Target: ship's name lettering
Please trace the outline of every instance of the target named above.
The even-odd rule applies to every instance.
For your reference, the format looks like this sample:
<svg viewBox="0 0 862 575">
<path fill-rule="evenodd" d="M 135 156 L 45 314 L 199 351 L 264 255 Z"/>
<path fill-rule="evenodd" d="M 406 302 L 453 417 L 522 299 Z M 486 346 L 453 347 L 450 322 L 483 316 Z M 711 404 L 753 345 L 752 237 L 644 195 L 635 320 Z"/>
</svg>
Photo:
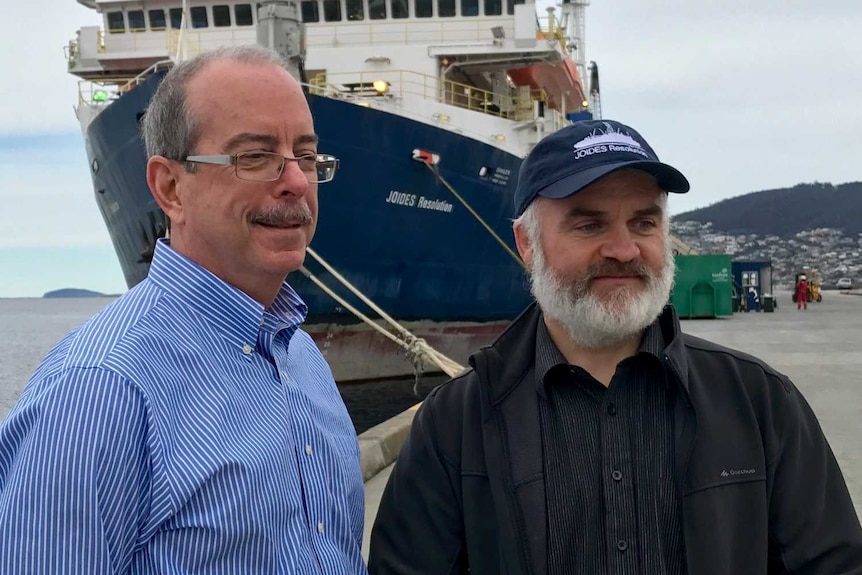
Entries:
<svg viewBox="0 0 862 575">
<path fill-rule="evenodd" d="M 399 191 L 391 190 L 385 202 L 399 205 L 403 205 L 411 207 L 415 206 L 417 198 L 415 194 L 407 194 Z"/>
<path fill-rule="evenodd" d="M 385 201 L 391 204 L 399 205 L 449 213 L 453 212 L 453 205 L 445 200 L 428 199 L 423 196 L 418 196 L 401 192 L 392 189 Z"/>
</svg>

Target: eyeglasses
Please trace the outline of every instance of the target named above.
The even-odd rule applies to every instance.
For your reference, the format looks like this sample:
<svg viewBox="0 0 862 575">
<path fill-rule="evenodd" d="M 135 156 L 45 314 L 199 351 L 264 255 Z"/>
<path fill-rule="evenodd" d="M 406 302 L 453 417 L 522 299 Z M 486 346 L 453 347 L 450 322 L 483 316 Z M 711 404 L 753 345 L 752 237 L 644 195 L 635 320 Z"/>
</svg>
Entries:
<svg viewBox="0 0 862 575">
<path fill-rule="evenodd" d="M 226 165 L 234 165 L 236 177 L 243 180 L 252 181 L 274 181 L 280 179 L 287 161 L 296 162 L 310 183 L 326 183 L 333 179 L 339 165 L 339 160 L 333 156 L 322 154 L 306 154 L 296 157 L 286 157 L 279 154 L 268 152 L 253 151 L 240 153 L 235 155 L 211 155 L 189 156 L 184 159 L 185 162 L 201 164 Z"/>
</svg>

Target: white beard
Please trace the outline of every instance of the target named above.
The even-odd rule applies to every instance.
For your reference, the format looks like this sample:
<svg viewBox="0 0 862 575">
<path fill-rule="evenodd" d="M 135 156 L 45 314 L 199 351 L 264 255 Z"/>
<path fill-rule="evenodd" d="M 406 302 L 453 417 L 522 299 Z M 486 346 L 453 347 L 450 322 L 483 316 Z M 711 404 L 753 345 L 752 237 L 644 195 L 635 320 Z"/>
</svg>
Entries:
<svg viewBox="0 0 862 575">
<path fill-rule="evenodd" d="M 560 323 L 567 331 L 573 344 L 583 349 L 598 349 L 610 347 L 641 333 L 660 315 L 669 298 L 674 279 L 675 263 L 670 243 L 667 240 L 663 270 L 657 274 L 642 263 L 620 264 L 606 264 L 618 268 L 626 268 L 629 273 L 636 273 L 642 276 L 646 284 L 645 288 L 620 287 L 600 297 L 591 290 L 592 279 L 597 275 L 602 266 L 591 267 L 585 276 L 574 280 L 560 277 L 547 267 L 541 245 L 536 241 L 532 263 L 532 292 L 544 314 Z"/>
</svg>

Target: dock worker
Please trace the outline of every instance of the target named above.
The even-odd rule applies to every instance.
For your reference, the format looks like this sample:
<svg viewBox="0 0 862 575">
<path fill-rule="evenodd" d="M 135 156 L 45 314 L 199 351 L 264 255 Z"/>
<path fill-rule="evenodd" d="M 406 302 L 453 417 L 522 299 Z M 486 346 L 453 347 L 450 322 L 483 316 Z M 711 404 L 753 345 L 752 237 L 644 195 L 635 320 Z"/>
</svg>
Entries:
<svg viewBox="0 0 862 575">
<path fill-rule="evenodd" d="M 808 290 L 808 285 L 806 275 L 800 275 L 796 287 L 796 294 L 797 310 L 807 310 Z"/>
<path fill-rule="evenodd" d="M 535 304 L 522 313 L 494 343 L 472 355 L 468 371 L 433 390 L 423 402 L 384 491 L 371 537 L 369 570 L 372 575 L 438 574 L 507 575 L 545 574 L 756 575 L 797 573 L 809 575 L 862 574 L 862 530 L 838 465 L 814 414 L 794 383 L 755 357 L 682 333 L 675 310 L 667 304 L 675 273 L 668 229 L 668 194 L 688 192 L 690 183 L 678 170 L 662 162 L 637 130 L 614 121 L 577 122 L 546 137 L 533 148 L 521 166 L 517 185 L 514 231 L 518 252 L 531 270 Z"/>
</svg>

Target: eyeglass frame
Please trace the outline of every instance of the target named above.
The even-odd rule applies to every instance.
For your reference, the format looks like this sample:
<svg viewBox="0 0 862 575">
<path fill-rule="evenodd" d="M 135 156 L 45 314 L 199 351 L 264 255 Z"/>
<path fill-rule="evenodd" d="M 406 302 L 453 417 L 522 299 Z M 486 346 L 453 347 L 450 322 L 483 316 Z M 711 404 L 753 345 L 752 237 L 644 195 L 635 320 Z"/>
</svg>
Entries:
<svg viewBox="0 0 862 575">
<path fill-rule="evenodd" d="M 314 157 L 316 158 L 316 165 L 326 162 L 333 162 L 332 171 L 332 176 L 324 180 L 318 179 L 311 183 L 326 183 L 333 180 L 338 170 L 340 163 L 339 159 L 331 155 L 315 153 L 305 154 L 295 157 L 288 157 L 273 152 L 257 151 L 251 151 L 247 152 L 243 152 L 233 155 L 194 155 L 185 157 L 182 161 L 194 164 L 217 165 L 234 165 L 234 175 L 239 179 L 245 181 L 268 182 L 275 181 L 281 178 L 284 169 L 288 161 L 297 162 Z M 238 159 L 243 156 L 254 154 L 281 158 L 281 164 L 278 170 L 276 177 L 269 179 L 251 179 L 243 178 L 238 175 Z"/>
</svg>

